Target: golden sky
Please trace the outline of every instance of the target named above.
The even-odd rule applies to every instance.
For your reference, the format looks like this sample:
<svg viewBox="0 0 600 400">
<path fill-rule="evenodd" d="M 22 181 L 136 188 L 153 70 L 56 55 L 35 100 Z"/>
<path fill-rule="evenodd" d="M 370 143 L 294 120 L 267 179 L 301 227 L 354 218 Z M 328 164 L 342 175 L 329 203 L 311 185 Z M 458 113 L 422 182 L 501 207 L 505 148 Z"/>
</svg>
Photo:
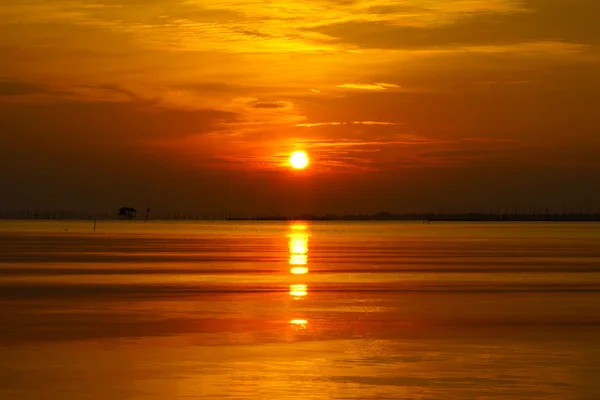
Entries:
<svg viewBox="0 0 600 400">
<path fill-rule="evenodd" d="M 600 57 L 599 0 L 68 0 L 0 0 L 0 173 L 7 193 L 0 201 L 0 209 L 48 208 L 109 210 L 127 203 L 142 208 L 151 203 L 160 209 L 247 212 L 361 212 L 474 208 L 535 207 L 595 207 L 600 203 L 600 186 L 596 177 L 600 169 Z M 311 157 L 310 168 L 300 173 L 284 166 L 293 150 L 306 150 Z"/>
</svg>

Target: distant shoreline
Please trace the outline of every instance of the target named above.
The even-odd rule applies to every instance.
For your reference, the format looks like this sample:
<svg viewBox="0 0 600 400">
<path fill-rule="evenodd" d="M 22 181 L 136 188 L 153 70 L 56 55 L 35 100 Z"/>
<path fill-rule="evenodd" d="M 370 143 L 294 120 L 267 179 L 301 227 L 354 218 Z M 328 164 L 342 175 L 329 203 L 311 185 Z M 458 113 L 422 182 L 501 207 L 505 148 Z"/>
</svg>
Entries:
<svg viewBox="0 0 600 400">
<path fill-rule="evenodd" d="M 430 223 L 434 222 L 600 222 L 600 213 L 509 213 L 505 214 L 481 213 L 449 214 L 435 213 L 419 213 L 401 214 L 381 213 L 370 215 L 310 215 L 282 216 L 278 215 L 270 216 L 265 215 L 245 217 L 235 216 L 219 216 L 196 215 L 190 214 L 157 215 L 153 218 L 149 218 L 148 222 L 155 221 L 356 221 L 384 222 L 397 221 Z M 92 213 L 90 214 L 60 213 L 27 215 L 16 213 L 8 215 L 0 213 L 0 220 L 9 221 L 19 220 L 24 221 L 62 221 L 66 220 L 77 221 L 120 221 L 145 222 L 141 217 L 123 220 L 107 214 L 96 215 Z"/>
</svg>

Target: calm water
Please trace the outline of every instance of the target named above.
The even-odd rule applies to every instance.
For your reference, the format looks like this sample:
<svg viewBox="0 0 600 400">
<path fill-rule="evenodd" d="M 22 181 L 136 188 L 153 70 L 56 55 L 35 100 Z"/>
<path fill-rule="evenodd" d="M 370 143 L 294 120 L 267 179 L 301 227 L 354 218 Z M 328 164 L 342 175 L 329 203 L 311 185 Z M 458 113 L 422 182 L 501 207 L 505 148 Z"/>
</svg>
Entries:
<svg viewBox="0 0 600 400">
<path fill-rule="evenodd" d="M 600 399 L 600 224 L 309 223 L 135 223 L 99 222 L 95 233 L 90 222 L 0 222 L 0 399 L 148 399 Z"/>
</svg>

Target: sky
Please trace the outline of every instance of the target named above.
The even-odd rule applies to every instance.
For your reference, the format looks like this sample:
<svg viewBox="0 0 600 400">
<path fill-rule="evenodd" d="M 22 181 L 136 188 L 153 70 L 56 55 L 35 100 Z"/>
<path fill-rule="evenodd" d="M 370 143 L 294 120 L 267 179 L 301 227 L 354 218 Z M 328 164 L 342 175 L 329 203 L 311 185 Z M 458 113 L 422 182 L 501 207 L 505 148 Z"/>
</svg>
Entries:
<svg viewBox="0 0 600 400">
<path fill-rule="evenodd" d="M 207 213 L 352 213 L 473 210 L 484 211 L 543 209 L 596 210 L 600 202 L 600 30 L 597 26 L 600 2 L 596 0 L 49 0 L 0 0 L 0 210 L 62 210 L 111 212 L 121 206 Z M 307 169 L 293 172 L 286 163 L 291 151 L 305 150 L 312 161 Z"/>
</svg>

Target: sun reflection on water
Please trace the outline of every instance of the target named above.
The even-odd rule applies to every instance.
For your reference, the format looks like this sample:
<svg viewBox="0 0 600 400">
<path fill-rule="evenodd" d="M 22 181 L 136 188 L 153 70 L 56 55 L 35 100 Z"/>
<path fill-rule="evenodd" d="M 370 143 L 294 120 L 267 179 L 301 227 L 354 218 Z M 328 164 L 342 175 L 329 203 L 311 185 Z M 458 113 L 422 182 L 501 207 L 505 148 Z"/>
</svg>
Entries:
<svg viewBox="0 0 600 400">
<path fill-rule="evenodd" d="M 308 291 L 307 290 L 307 285 L 303 284 L 292 284 L 291 286 L 290 284 L 290 289 L 289 294 L 295 298 L 293 299 L 299 299 L 307 295 Z"/>
<path fill-rule="evenodd" d="M 288 234 L 289 257 L 290 271 L 291 275 L 306 275 L 309 271 L 308 266 L 308 252 L 309 234 L 307 224 L 293 223 Z M 308 288 L 306 284 L 302 283 L 295 283 L 290 285 L 289 295 L 295 300 L 300 300 L 306 297 L 308 293 Z M 302 330 L 306 329 L 308 321 L 305 319 L 292 319 L 290 323 L 294 330 Z"/>
<path fill-rule="evenodd" d="M 290 273 L 291 273 L 295 275 L 300 275 L 307 274 L 308 272 L 308 268 L 306 267 L 294 267 L 290 269 Z"/>
<path fill-rule="evenodd" d="M 294 319 L 290 320 L 290 322 L 291 326 L 296 330 L 302 330 L 306 329 L 308 322 L 307 320 L 303 319 Z"/>
<path fill-rule="evenodd" d="M 303 236 L 292 236 L 290 239 L 289 248 L 290 246 L 290 253 L 293 255 L 306 255 L 307 253 L 307 238 Z"/>
<path fill-rule="evenodd" d="M 307 225 L 295 223 L 290 226 L 290 231 L 287 235 L 289 239 L 289 264 L 293 266 L 289 271 L 293 274 L 299 275 L 308 273 L 308 267 L 298 267 L 308 265 L 308 243 L 309 235 L 307 231 Z"/>
</svg>

